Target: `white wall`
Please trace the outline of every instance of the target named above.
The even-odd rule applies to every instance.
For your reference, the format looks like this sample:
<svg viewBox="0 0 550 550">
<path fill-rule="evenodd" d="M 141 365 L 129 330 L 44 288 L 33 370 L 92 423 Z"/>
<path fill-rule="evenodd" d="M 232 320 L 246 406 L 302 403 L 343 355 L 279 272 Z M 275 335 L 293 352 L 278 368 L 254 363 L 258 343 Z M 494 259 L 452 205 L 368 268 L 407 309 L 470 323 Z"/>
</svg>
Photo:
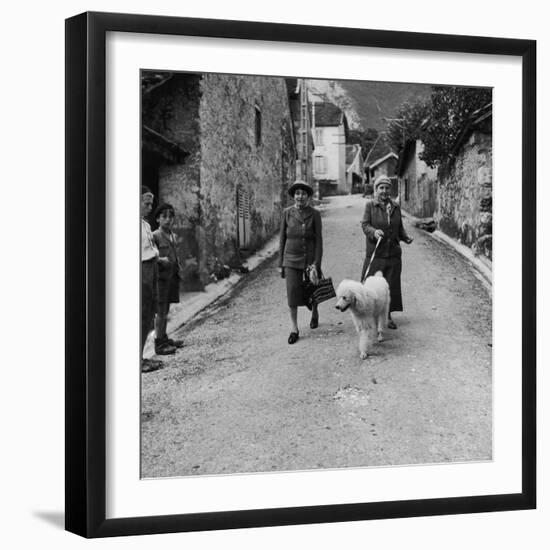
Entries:
<svg viewBox="0 0 550 550">
<path fill-rule="evenodd" d="M 77 549 L 86 548 L 189 548 L 196 549 L 365 548 L 441 550 L 547 548 L 550 517 L 550 494 L 548 481 L 550 404 L 548 399 L 550 351 L 539 345 L 539 510 L 530 511 L 272 528 L 234 531 L 123 538 L 89 542 L 62 531 L 63 494 L 64 350 L 63 334 L 64 178 L 64 18 L 85 10 L 110 11 L 341 26 L 457 34 L 537 39 L 539 43 L 539 167 L 550 146 L 550 137 L 542 130 L 550 124 L 548 102 L 542 99 L 550 97 L 550 44 L 543 2 L 524 0 L 520 9 L 498 10 L 498 4 L 485 0 L 462 0 L 458 9 L 443 9 L 440 0 L 394 1 L 389 18 L 386 4 L 358 2 L 344 10 L 310 1 L 280 0 L 274 3 L 259 3 L 252 0 L 207 0 L 198 3 L 174 1 L 114 0 L 42 2 L 8 2 L 3 9 L 2 56 L 2 137 L 3 225 L 8 237 L 3 241 L 2 328 L 3 339 L 0 414 L 2 428 L 1 474 L 2 531 L 0 537 L 5 548 Z M 539 262 L 539 341 L 547 333 L 550 305 L 548 285 L 543 284 L 550 268 L 550 216 L 543 216 L 543 205 L 550 204 L 550 187 L 540 185 L 538 198 Z"/>
<path fill-rule="evenodd" d="M 325 159 L 325 164 L 326 168 L 324 172 L 315 171 L 316 166 L 314 160 L 314 177 L 317 179 L 327 179 L 342 182 L 341 145 L 340 147 L 342 128 L 334 126 L 327 126 L 319 127 L 315 127 L 314 138 L 315 148 L 313 152 L 314 157 L 321 156 Z M 321 140 L 317 139 L 318 131 L 321 135 Z"/>
</svg>

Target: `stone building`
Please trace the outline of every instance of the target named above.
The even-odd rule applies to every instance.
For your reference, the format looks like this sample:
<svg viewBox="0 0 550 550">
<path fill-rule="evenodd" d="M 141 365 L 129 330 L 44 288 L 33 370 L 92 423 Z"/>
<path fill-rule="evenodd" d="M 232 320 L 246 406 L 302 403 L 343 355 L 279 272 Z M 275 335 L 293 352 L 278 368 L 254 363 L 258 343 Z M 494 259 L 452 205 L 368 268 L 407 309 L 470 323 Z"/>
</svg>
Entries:
<svg viewBox="0 0 550 550">
<path fill-rule="evenodd" d="M 170 202 L 176 209 L 175 231 L 180 260 L 185 267 L 186 288 L 201 288 L 215 276 L 227 269 L 222 266 L 238 267 L 245 255 L 261 246 L 279 227 L 281 211 L 286 203 L 286 189 L 295 179 L 297 154 L 287 86 L 283 78 L 209 74 L 163 73 L 143 71 L 142 76 L 142 183 L 150 187 L 160 202 Z"/>
</svg>

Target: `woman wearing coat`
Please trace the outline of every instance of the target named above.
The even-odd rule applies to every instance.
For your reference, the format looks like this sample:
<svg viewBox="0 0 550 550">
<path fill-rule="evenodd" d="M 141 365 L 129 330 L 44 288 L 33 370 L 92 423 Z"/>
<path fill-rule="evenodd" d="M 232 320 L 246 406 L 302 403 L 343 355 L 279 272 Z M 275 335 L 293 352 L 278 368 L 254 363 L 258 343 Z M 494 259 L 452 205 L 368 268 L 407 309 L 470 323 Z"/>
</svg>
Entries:
<svg viewBox="0 0 550 550">
<path fill-rule="evenodd" d="M 303 291 L 304 273 L 307 267 L 314 264 L 317 274 L 320 272 L 322 256 L 322 230 L 320 213 L 308 203 L 313 193 L 313 188 L 304 181 L 298 180 L 292 184 L 288 190 L 289 195 L 294 198 L 294 205 L 283 210 L 280 234 L 279 265 L 281 277 L 286 279 L 286 286 L 291 325 L 291 330 L 288 340 L 288 344 L 294 344 L 299 338 L 297 319 L 298 306 L 306 306 Z M 317 305 L 313 303 L 310 328 L 317 328 L 319 319 Z"/>
<path fill-rule="evenodd" d="M 362 222 L 362 229 L 366 236 L 366 255 L 362 269 L 361 280 L 363 282 L 373 251 L 377 250 L 367 275 L 373 275 L 378 271 L 382 272 L 390 287 L 390 311 L 388 321 L 388 327 L 394 329 L 398 328 L 390 315 L 393 311 L 403 311 L 401 288 L 402 253 L 400 241 L 410 244 L 413 240 L 406 232 L 403 226 L 400 206 L 390 198 L 391 180 L 386 176 L 379 176 L 374 183 L 374 198 L 367 201 Z M 376 249 L 376 243 L 380 237 L 382 239 Z"/>
</svg>

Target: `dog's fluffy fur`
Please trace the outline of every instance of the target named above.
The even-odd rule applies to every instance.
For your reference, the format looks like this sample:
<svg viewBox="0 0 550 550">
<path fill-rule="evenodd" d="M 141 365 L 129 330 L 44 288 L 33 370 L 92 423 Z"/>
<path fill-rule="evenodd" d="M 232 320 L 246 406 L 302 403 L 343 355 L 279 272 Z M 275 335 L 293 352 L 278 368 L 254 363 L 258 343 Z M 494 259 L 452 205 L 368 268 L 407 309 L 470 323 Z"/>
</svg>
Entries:
<svg viewBox="0 0 550 550">
<path fill-rule="evenodd" d="M 390 301 L 389 285 L 379 270 L 375 275 L 368 277 L 363 284 L 357 281 L 345 279 L 340 283 L 337 289 L 337 301 L 335 307 L 341 311 L 349 310 L 359 336 L 359 348 L 361 360 L 367 358 L 373 344 L 376 332 L 378 336 L 378 342 L 383 341 L 383 332 L 387 325 Z"/>
</svg>

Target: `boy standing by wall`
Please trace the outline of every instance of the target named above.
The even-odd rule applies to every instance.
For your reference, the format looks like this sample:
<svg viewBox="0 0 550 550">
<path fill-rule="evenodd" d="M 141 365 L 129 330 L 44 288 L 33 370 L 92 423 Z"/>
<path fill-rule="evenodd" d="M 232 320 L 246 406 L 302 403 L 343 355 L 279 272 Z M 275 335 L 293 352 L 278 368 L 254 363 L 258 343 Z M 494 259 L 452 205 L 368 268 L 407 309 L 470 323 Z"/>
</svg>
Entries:
<svg viewBox="0 0 550 550">
<path fill-rule="evenodd" d="M 160 227 L 153 234 L 154 242 L 159 252 L 158 262 L 159 266 L 159 306 L 155 321 L 155 352 L 160 355 L 174 353 L 176 349 L 184 346 L 182 341 L 168 338 L 166 331 L 170 303 L 179 303 L 179 289 L 181 274 L 181 270 L 176 248 L 175 236 L 172 229 L 176 212 L 171 204 L 162 204 L 156 209 L 155 218 Z"/>
</svg>

